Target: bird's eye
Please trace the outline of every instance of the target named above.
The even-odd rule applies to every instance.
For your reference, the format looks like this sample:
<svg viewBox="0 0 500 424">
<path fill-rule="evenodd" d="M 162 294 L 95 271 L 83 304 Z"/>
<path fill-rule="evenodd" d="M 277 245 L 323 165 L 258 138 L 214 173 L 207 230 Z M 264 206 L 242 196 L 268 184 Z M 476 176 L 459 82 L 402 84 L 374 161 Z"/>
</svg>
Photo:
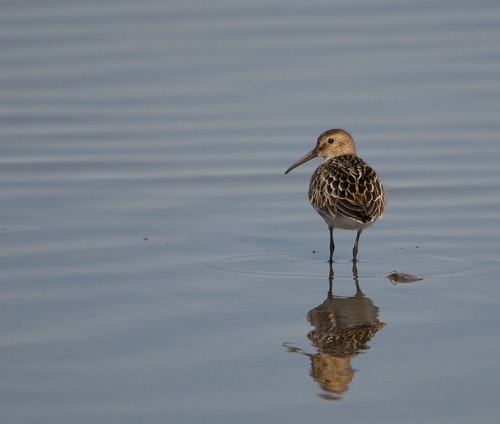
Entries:
<svg viewBox="0 0 500 424">
<path fill-rule="evenodd" d="M 332 138 L 330 138 L 327 140 L 329 144 L 333 144 L 334 141 L 336 141 Z"/>
</svg>

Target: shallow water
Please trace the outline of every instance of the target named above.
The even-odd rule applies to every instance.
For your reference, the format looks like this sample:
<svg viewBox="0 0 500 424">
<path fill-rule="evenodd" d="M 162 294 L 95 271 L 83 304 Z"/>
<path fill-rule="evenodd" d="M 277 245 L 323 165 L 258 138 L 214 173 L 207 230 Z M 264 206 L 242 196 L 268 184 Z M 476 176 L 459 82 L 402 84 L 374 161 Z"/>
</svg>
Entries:
<svg viewBox="0 0 500 424">
<path fill-rule="evenodd" d="M 451 423 L 494 422 L 500 412 L 496 396 L 499 389 L 499 256 L 500 154 L 498 112 L 500 55 L 498 50 L 500 6 L 494 2 L 441 3 L 295 1 L 291 2 L 111 1 L 93 2 L 13 2 L 2 5 L 0 39 L 1 203 L 0 230 L 1 422 L 43 423 L 82 422 L 371 422 Z M 360 156 L 376 169 L 385 184 L 389 202 L 383 219 L 362 234 L 356 273 L 349 258 L 356 233 L 337 230 L 334 275 L 330 293 L 327 226 L 307 203 L 308 178 L 320 161 L 312 161 L 285 176 L 288 166 L 312 148 L 319 133 L 334 126 L 352 132 Z M 394 284 L 386 277 L 394 270 L 423 277 L 421 281 Z"/>
</svg>

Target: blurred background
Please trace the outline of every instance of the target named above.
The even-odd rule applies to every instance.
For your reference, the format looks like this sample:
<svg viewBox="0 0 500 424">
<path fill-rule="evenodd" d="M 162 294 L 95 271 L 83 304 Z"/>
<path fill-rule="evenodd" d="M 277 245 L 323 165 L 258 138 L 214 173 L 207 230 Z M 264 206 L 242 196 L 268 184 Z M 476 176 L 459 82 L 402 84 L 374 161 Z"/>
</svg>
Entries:
<svg viewBox="0 0 500 424">
<path fill-rule="evenodd" d="M 0 419 L 8 423 L 267 422 L 449 423 L 494 422 L 500 412 L 496 396 L 499 389 L 499 192 L 500 4 L 495 1 L 325 1 L 321 0 L 219 1 L 72 1 L 1 1 L 0 6 L 0 303 Z M 359 155 L 377 171 L 385 186 L 389 202 L 383 219 L 362 234 L 356 268 L 349 259 L 356 233 L 337 230 L 333 278 L 329 278 L 327 226 L 306 201 L 309 178 L 320 160 L 312 161 L 285 176 L 286 168 L 313 148 L 319 133 L 337 127 L 353 134 Z M 424 278 L 412 282 L 387 278 L 393 270 Z"/>
</svg>

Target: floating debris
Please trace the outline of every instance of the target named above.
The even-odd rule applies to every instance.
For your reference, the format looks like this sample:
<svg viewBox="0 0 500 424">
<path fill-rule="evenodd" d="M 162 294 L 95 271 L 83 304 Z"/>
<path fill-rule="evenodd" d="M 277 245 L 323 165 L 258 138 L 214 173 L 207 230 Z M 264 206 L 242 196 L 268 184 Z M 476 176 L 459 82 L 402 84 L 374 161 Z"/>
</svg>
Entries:
<svg viewBox="0 0 500 424">
<path fill-rule="evenodd" d="M 422 277 L 406 273 L 396 272 L 398 271 L 394 270 L 386 277 L 395 285 L 399 283 L 409 283 L 419 281 L 424 279 Z"/>
</svg>

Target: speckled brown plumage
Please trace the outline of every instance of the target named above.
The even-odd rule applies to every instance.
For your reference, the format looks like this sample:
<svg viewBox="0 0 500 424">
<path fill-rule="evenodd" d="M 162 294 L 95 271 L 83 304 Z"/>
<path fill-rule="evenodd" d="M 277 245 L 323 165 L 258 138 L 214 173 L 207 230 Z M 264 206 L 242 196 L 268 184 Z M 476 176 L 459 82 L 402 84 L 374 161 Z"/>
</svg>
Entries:
<svg viewBox="0 0 500 424">
<path fill-rule="evenodd" d="M 311 177 L 309 191 L 309 201 L 315 209 L 327 222 L 331 221 L 334 228 L 356 229 L 358 223 L 365 224 L 373 221 L 382 216 L 386 202 L 383 187 L 375 171 L 357 156 L 345 155 L 330 159 L 319 166 Z M 351 223 L 345 219 L 355 221 Z"/>
<path fill-rule="evenodd" d="M 318 167 L 311 177 L 309 191 L 309 202 L 328 225 L 330 232 L 330 262 L 332 262 L 334 249 L 333 236 L 333 230 L 337 228 L 357 230 L 356 241 L 353 250 L 353 260 L 356 260 L 358 247 L 359 237 L 362 231 L 373 224 L 376 220 L 382 217 L 386 203 L 386 196 L 381 182 L 374 170 L 358 157 L 352 137 L 344 130 L 334 129 L 325 132 L 318 137 L 316 147 L 310 152 L 291 166 L 286 172 L 287 173 L 296 167 L 320 155 L 325 161 Z"/>
</svg>

